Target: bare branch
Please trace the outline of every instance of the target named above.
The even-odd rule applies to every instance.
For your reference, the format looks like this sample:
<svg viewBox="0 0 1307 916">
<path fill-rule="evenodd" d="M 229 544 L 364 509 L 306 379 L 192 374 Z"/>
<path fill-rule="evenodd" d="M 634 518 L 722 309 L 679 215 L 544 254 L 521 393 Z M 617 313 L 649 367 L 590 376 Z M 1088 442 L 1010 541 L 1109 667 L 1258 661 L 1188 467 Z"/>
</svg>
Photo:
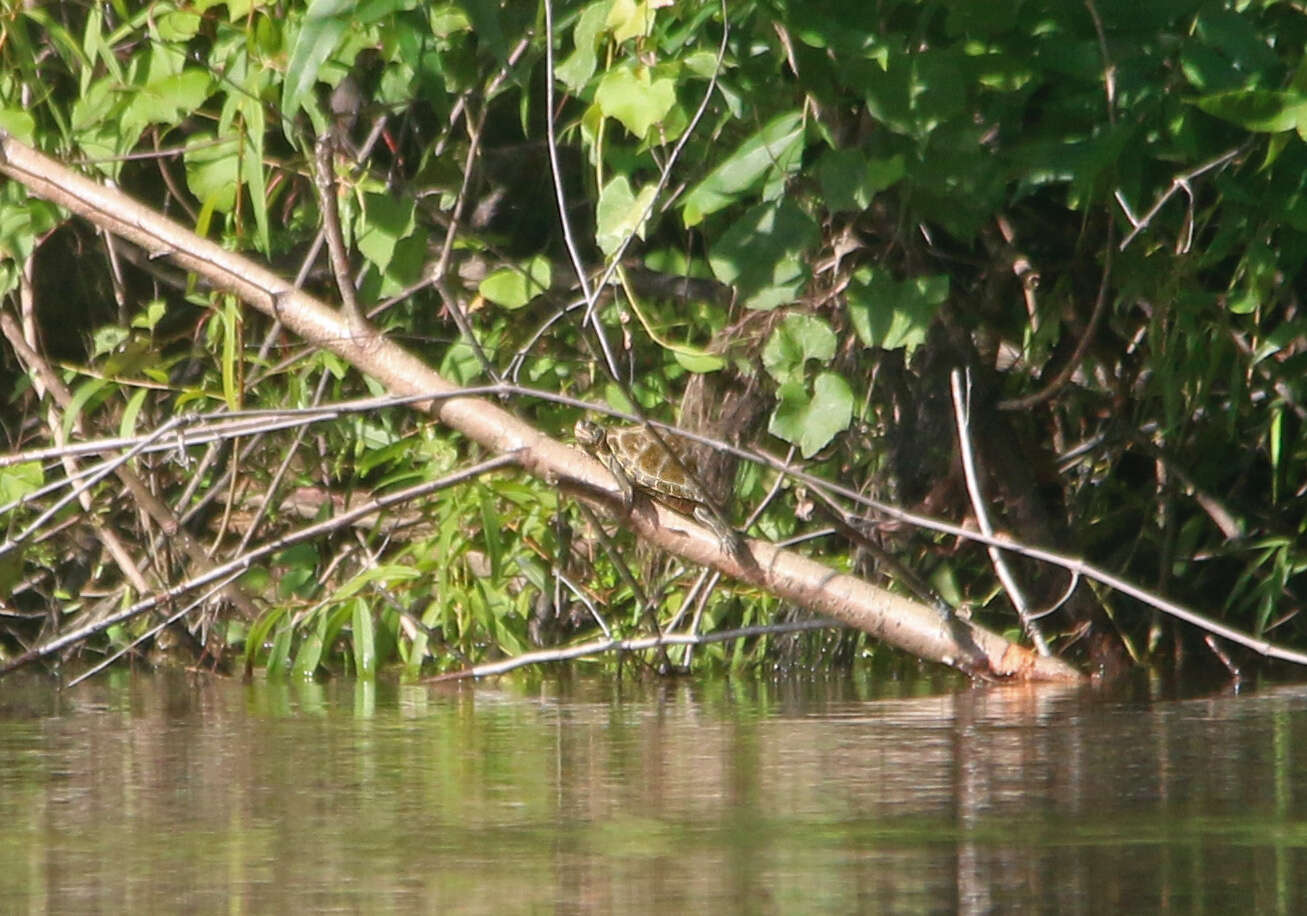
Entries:
<svg viewBox="0 0 1307 916">
<path fill-rule="evenodd" d="M 423 683 L 433 683 L 454 680 L 500 675 L 522 667 L 569 660 L 612 652 L 633 652 L 677 646 L 696 646 L 738 639 L 830 628 L 840 626 L 837 622 L 821 620 L 809 620 L 783 624 L 748 627 L 705 634 L 686 633 L 682 634 L 668 633 L 657 636 L 632 639 L 607 638 L 570 647 L 526 653 L 506 660 L 475 666 L 471 668 L 427 679 Z"/>
<path fill-rule="evenodd" d="M 969 383 L 964 394 L 961 373 L 956 369 L 949 375 L 961 457 L 967 489 L 979 527 L 984 534 L 991 537 L 995 534 L 988 514 L 975 465 L 969 430 Z M 1001 552 L 991 545 L 987 550 L 996 572 L 1005 589 L 1022 624 L 1023 629 L 1030 637 L 1040 655 L 1045 656 L 1050 654 L 1049 648 L 1030 610 L 1021 588 Z"/>
</svg>

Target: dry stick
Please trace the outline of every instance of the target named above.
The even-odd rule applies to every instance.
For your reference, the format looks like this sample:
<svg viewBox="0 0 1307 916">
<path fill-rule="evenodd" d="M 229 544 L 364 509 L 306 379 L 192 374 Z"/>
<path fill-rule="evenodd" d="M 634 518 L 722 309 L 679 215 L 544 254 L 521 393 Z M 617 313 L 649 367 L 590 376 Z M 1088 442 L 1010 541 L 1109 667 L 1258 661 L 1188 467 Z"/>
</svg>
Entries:
<svg viewBox="0 0 1307 916">
<path fill-rule="evenodd" d="M 23 461 L 131 447 L 138 453 L 183 448 L 186 444 L 209 443 L 227 435 L 246 435 L 254 429 L 243 424 L 266 422 L 268 430 L 285 428 L 384 407 L 413 404 L 419 401 L 475 395 L 518 395 L 538 398 L 569 406 L 603 412 L 630 423 L 638 418 L 564 395 L 510 384 L 495 384 L 448 391 L 440 395 L 422 394 L 358 399 L 315 408 L 245 410 L 236 412 L 191 415 L 178 418 L 183 424 L 196 422 L 204 434 L 192 433 L 183 441 L 180 430 L 168 437 L 159 437 L 159 431 L 144 436 L 108 439 L 0 457 L 0 468 Z M 1061 555 L 988 536 L 932 517 L 912 513 L 816 477 L 766 453 L 747 451 L 651 420 L 656 425 L 687 438 L 724 449 L 743 459 L 759 462 L 781 474 L 807 484 L 827 500 L 833 494 L 892 518 L 921 528 L 1005 549 L 1067 569 L 1074 583 L 1081 576 L 1126 593 L 1145 604 L 1205 630 L 1220 632 L 1224 637 L 1264 655 L 1294 663 L 1307 664 L 1307 656 L 1231 630 L 1194 611 L 1154 595 L 1076 557 Z M 781 547 L 834 532 L 828 530 L 777 544 Z M 230 425 L 210 422 L 225 415 L 234 418 Z M 0 515 L 10 511 L 23 501 L 0 506 Z M 94 466 L 79 476 L 84 476 L 96 470 Z"/>
<path fill-rule="evenodd" d="M 1226 152 L 1190 170 L 1173 177 L 1168 189 L 1159 197 L 1143 217 L 1136 218 L 1119 188 L 1114 194 L 1115 198 L 1132 226 L 1132 230 L 1122 239 L 1118 250 L 1123 251 L 1140 233 L 1147 229 L 1159 211 L 1178 191 L 1183 190 L 1192 197 L 1190 182 L 1209 171 L 1222 167 L 1237 158 L 1245 152 L 1250 144 L 1246 143 Z"/>
<path fill-rule="evenodd" d="M 989 519 L 976 470 L 969 428 L 969 382 L 964 396 L 961 372 L 955 369 L 949 374 L 960 452 L 966 486 L 981 533 L 994 537 L 993 527 Z M 991 545 L 987 548 L 992 564 L 1012 603 L 1024 630 L 1030 637 L 1040 655 L 1047 656 L 1050 651 L 1020 587 L 1001 552 Z"/>
<path fill-rule="evenodd" d="M 167 536 L 175 538 L 192 562 L 205 571 L 211 568 L 213 561 L 204 549 L 179 522 L 171 510 L 156 497 L 142 479 L 123 463 L 113 468 L 115 473 L 142 509 L 148 514 Z M 74 398 L 58 377 L 51 372 L 45 379 L 47 388 L 56 403 L 65 410 L 70 409 Z M 233 584 L 224 590 L 224 594 L 249 620 L 259 614 L 249 597 Z M 17 349 L 20 345 L 13 339 L 19 333 L 16 321 L 6 312 L 0 312 L 0 322 L 6 336 Z M 36 356 L 28 349 L 25 358 Z M 106 456 L 111 463 L 117 459 Z"/>
<path fill-rule="evenodd" d="M 29 190 L 119 234 L 157 256 L 168 256 L 212 285 L 275 317 L 310 343 L 328 349 L 399 395 L 444 394 L 450 399 L 415 405 L 495 452 L 516 452 L 527 472 L 552 483 L 566 476 L 597 493 L 615 493 L 614 479 L 595 458 L 553 440 L 505 410 L 482 399 L 458 396 L 461 391 L 400 345 L 381 336 L 356 337 L 336 311 L 265 268 L 204 238 L 144 207 L 122 193 L 77 174 L 8 135 L 0 134 L 0 172 L 26 185 Z M 656 503 L 644 502 L 622 521 L 651 544 L 698 564 L 711 566 L 818 614 L 836 619 L 919 657 L 958 667 L 979 676 L 1066 681 L 1083 677 L 1062 660 L 1042 657 L 970 622 L 941 621 L 931 609 L 763 541 L 750 542 L 753 562 L 746 565 L 723 548 L 715 534 Z M 616 502 L 590 496 L 610 508 Z"/>
<path fill-rule="evenodd" d="M 189 591 L 243 572 L 259 560 L 296 544 L 324 536 L 352 524 L 360 518 L 418 498 L 505 466 L 517 463 L 519 455 L 505 454 L 479 463 L 456 473 L 382 496 L 333 518 L 307 526 L 211 568 L 204 573 L 142 600 L 127 608 L 95 623 L 66 633 L 39 646 L 35 647 L 0 665 L 0 676 L 82 641 L 110 627 L 127 621 L 160 605 L 169 603 Z"/>
<path fill-rule="evenodd" d="M 128 581 L 139 591 L 144 592 L 150 588 L 144 574 L 121 538 L 94 513 L 90 494 L 84 489 L 77 495 L 89 522 Z M 59 384 L 60 380 L 47 361 L 36 351 L 34 342 L 22 338 L 22 330 L 12 317 L 6 312 L 2 321 L 3 332 L 34 376 L 34 385 L 38 393 L 49 391 L 51 384 Z M 54 439 L 62 445 L 65 438 L 61 418 L 52 404 L 48 413 L 47 425 Z M 67 479 L 74 480 L 86 473 L 72 455 L 63 455 L 60 459 Z M 31 298 L 30 259 L 25 265 L 20 287 L 20 298 Z M 77 432 L 81 432 L 80 424 L 75 420 L 74 427 Z"/>
<path fill-rule="evenodd" d="M 449 285 L 446 278 L 458 231 L 470 192 L 475 171 L 474 167 L 481 151 L 481 139 L 490 101 L 511 70 L 529 46 L 529 39 L 523 38 L 511 52 L 500 69 L 487 86 L 483 96 L 485 101 L 478 116 L 474 118 L 467 110 L 467 93 L 460 97 L 450 117 L 450 133 L 460 111 L 462 111 L 469 140 L 463 171 L 463 178 L 455 199 L 438 259 L 427 271 L 428 276 L 411 291 L 431 284 L 444 303 L 460 334 L 470 348 L 489 378 L 499 381 L 499 374 L 473 330 L 464 310 Z M 390 305 L 383 302 L 373 311 L 378 314 Z M 443 138 L 435 152 L 436 157 L 440 156 L 445 142 Z"/>
<path fill-rule="evenodd" d="M 263 495 L 254 517 L 243 536 L 237 548 L 237 552 L 246 550 L 253 539 L 267 513 L 271 510 L 274 496 L 280 488 L 283 481 L 288 473 L 310 427 L 304 425 L 296 431 L 294 439 L 287 449 L 280 464 L 274 472 L 271 479 L 267 484 Z M 330 375 L 325 372 L 320 375 L 318 386 L 314 394 L 314 405 L 318 404 L 325 395 Z"/>
<path fill-rule="evenodd" d="M 183 415 L 168 423 L 179 428 L 164 436 L 160 430 L 134 437 L 95 440 L 54 449 L 40 449 L 0 457 L 0 467 L 65 455 L 130 448 L 137 454 L 181 449 L 190 444 L 207 444 L 228 436 L 244 436 L 254 432 L 274 431 L 378 409 L 440 399 L 481 395 L 530 397 L 584 410 L 606 413 L 621 421 L 640 422 L 635 416 L 565 395 L 508 383 L 499 383 L 433 393 L 363 398 L 324 406 L 287 409 L 263 409 Z M 1121 588 L 1124 581 L 1077 558 L 1028 548 L 1016 541 L 990 537 L 943 520 L 913 513 L 812 475 L 768 453 L 745 450 L 659 421 L 648 421 L 663 430 L 729 452 L 739 458 L 757 463 L 809 486 L 848 527 L 854 524 L 831 498 L 836 495 L 888 517 L 921 528 L 1012 551 L 1062 567 L 1076 578 L 1082 575 L 1108 587 Z M 1125 583 L 1124 589 L 1139 601 L 1171 615 L 1177 607 L 1186 621 L 1207 629 L 1204 616 Z M 0 516 L 33 499 L 29 496 L 0 507 Z M 898 566 L 892 573 L 914 589 L 909 571 Z M 1262 641 L 1246 637 L 1240 643 L 1261 652 Z M 60 481 L 36 492 L 36 497 L 67 484 Z M 920 589 L 922 602 L 937 603 L 927 589 Z M 104 467 L 102 463 L 80 473 L 81 478 Z M 803 538 L 782 542 L 777 546 L 786 546 L 817 535 L 810 534 Z M 856 531 L 840 528 L 838 533 L 854 538 Z M 1075 451 L 1093 447 L 1097 440 L 1092 440 Z M 947 612 L 947 606 L 936 606 L 936 611 Z M 195 431 L 182 433 L 194 423 Z M 893 558 L 881 555 L 882 562 Z"/>
<path fill-rule="evenodd" d="M 999 410 L 1027 410 L 1049 400 L 1068 383 L 1083 360 L 1106 310 L 1108 298 L 1107 293 L 1112 263 L 1112 249 L 1116 226 L 1109 214 L 1106 246 L 1098 296 L 1091 318 L 1071 357 L 1064 368 L 1041 390 L 1025 397 L 1003 401 L 998 404 Z M 1110 124 L 1116 124 L 1116 100 L 1115 65 L 1112 63 L 1101 19 L 1093 0 L 1085 0 L 1085 5 L 1094 25 L 1103 64 L 1103 77 L 1106 115 Z"/>
<path fill-rule="evenodd" d="M 462 305 L 447 281 L 446 276 L 472 177 L 474 164 L 480 150 L 481 131 L 487 113 L 484 108 L 474 127 L 471 118 L 467 121 L 470 141 L 464 168 L 464 177 L 446 230 L 446 234 L 438 260 L 429 270 L 429 280 L 444 304 L 462 338 L 472 350 L 486 375 L 493 380 L 499 381 L 499 374 L 473 330 Z"/>
<path fill-rule="evenodd" d="M 565 396 L 520 387 L 495 384 L 471 387 L 442 393 L 425 392 L 404 396 L 369 397 L 320 406 L 278 409 L 252 409 L 180 415 L 168 421 L 164 428 L 130 437 L 114 437 L 0 455 L 0 468 L 28 462 L 95 453 L 105 453 L 127 448 L 141 454 L 181 450 L 191 446 L 298 428 L 359 413 L 453 397 L 517 394 L 541 398 L 581 409 L 605 410 L 602 406 Z M 5 514 L 21 502 L 0 505 L 0 514 Z"/>
<path fill-rule="evenodd" d="M 422 683 L 432 683 L 469 678 L 478 678 L 503 674 L 524 666 L 571 660 L 613 651 L 632 652 L 677 645 L 694 646 L 738 639 L 836 627 L 842 625 L 834 621 L 822 620 L 809 620 L 782 624 L 756 626 L 716 632 L 711 634 L 663 634 L 658 636 L 632 639 L 605 639 L 565 648 L 530 652 L 501 661 L 479 665 L 460 671 L 425 679 Z"/>
<path fill-rule="evenodd" d="M 1125 593 L 1142 603 L 1271 658 L 1307 665 L 1307 654 L 1296 652 L 1225 626 L 1193 610 L 1160 597 L 1078 557 L 1060 554 L 987 535 L 946 521 L 908 511 L 815 476 L 766 453 L 745 450 L 653 420 L 653 424 L 692 440 L 719 447 L 745 460 L 756 461 L 829 497 L 833 494 L 885 516 L 924 529 L 1004 549 L 1066 569 L 1076 578 L 1081 576 Z M 243 423 L 265 420 L 281 428 L 383 407 L 451 399 L 466 401 L 473 395 L 524 395 L 574 407 L 608 413 L 621 420 L 636 421 L 632 416 L 557 393 L 508 384 L 497 384 L 456 389 L 451 386 L 437 395 L 430 392 L 361 399 L 315 408 L 246 410 L 229 414 Z M 187 444 L 216 441 L 223 433 L 221 425 L 205 425 L 205 438 L 192 434 L 184 442 L 178 433 L 149 448 L 144 442 L 158 434 L 122 439 L 109 439 L 0 457 L 0 467 L 40 457 L 112 450 L 131 446 L 139 452 L 180 448 Z M 586 478 L 586 469 L 578 465 L 568 470 L 566 475 L 601 489 L 603 477 Z M 780 548 L 837 532 L 827 529 L 771 545 Z M 205 423 L 221 413 L 178 417 L 184 423 L 193 421 Z M 651 543 L 662 544 L 659 531 L 646 532 L 634 525 Z M 678 516 L 668 516 L 675 530 L 683 530 L 688 521 Z M 231 435 L 246 435 L 248 429 L 233 429 Z M 11 510 L 14 504 L 0 507 L 0 514 Z M 681 553 L 668 545 L 669 552 Z"/>
<path fill-rule="evenodd" d="M 556 204 L 567 252 L 587 306 L 582 324 L 590 323 L 600 344 L 610 376 L 619 380 L 621 375 L 605 331 L 594 313 L 597 299 L 573 236 L 557 153 L 554 95 L 553 18 L 553 0 L 544 0 L 546 97 L 545 105 L 547 149 Z"/>
<path fill-rule="evenodd" d="M 90 669 L 74 678 L 65 685 L 69 689 L 97 674 L 146 641 L 152 638 L 169 626 L 176 623 L 193 610 L 204 605 L 241 575 L 240 571 L 232 573 L 204 592 L 198 597 L 133 640 L 129 644 L 112 654 Z"/>
<path fill-rule="evenodd" d="M 370 332 L 369 326 L 360 309 L 351 275 L 349 257 L 345 244 L 340 222 L 337 200 L 337 185 L 335 173 L 335 146 L 330 133 L 326 133 L 317 140 L 315 150 L 316 159 L 315 178 L 323 224 L 323 230 L 328 250 L 329 259 L 340 297 L 345 318 L 353 333 L 363 336 Z"/>
<path fill-rule="evenodd" d="M 1023 397 L 999 402 L 998 409 L 1006 411 L 1028 410 L 1053 398 L 1070 380 L 1081 364 L 1106 312 L 1109 299 L 1109 282 L 1111 277 L 1113 242 L 1115 231 L 1114 223 L 1108 222 L 1107 243 L 1104 249 L 1104 261 L 1098 294 L 1090 319 L 1068 362 L 1059 373 L 1041 390 Z"/>
</svg>

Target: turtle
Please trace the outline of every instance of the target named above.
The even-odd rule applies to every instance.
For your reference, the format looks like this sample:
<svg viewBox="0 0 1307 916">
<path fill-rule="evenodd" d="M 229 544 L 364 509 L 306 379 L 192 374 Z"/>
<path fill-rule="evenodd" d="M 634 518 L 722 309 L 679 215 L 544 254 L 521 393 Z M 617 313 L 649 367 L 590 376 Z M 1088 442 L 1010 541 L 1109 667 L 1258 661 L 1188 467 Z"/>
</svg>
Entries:
<svg viewBox="0 0 1307 916">
<path fill-rule="evenodd" d="M 657 436 L 645 426 L 629 426 L 607 429 L 583 418 L 576 423 L 574 433 L 578 443 L 589 450 L 613 475 L 621 489 L 623 508 L 631 508 L 636 489 L 683 514 L 691 515 L 713 531 L 728 549 L 739 550 L 744 546 L 740 536 L 726 521 L 721 511 L 704 491 L 696 478 L 697 466 L 687 440 L 673 433 L 659 430 Z"/>
</svg>

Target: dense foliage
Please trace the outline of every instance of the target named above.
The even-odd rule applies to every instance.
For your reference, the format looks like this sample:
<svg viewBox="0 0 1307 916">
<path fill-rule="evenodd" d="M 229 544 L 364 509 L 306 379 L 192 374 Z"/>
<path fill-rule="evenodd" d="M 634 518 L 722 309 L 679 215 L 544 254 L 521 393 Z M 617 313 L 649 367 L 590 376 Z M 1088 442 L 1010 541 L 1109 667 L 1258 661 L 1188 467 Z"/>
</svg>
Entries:
<svg viewBox="0 0 1307 916">
<path fill-rule="evenodd" d="M 111 3 L 10 4 L 0 21 L 0 128 L 119 186 L 226 246 L 262 257 L 329 299 L 339 298 L 314 242 L 321 221 L 313 177 L 315 138 L 336 136 L 338 199 L 361 300 L 377 324 L 462 384 L 499 378 L 673 421 L 730 442 L 796 456 L 811 472 L 916 511 L 960 521 L 969 515 L 948 388 L 951 369 L 970 370 L 972 441 L 995 522 L 1009 537 L 1082 556 L 1266 638 L 1296 644 L 1305 499 L 1302 262 L 1307 246 L 1307 15 L 1292 3 L 1126 2 L 673 2 L 617 0 L 554 4 L 321 0 Z M 273 670 L 370 670 L 397 660 L 413 675 L 594 633 L 594 604 L 624 633 L 648 627 L 629 580 L 579 532 L 595 526 L 549 485 L 502 473 L 447 490 L 376 523 L 289 548 L 241 580 L 268 608 L 253 620 L 227 610 L 184 618 L 184 634 Z M 155 428 L 181 412 L 305 406 L 375 393 L 368 381 L 141 252 L 129 252 L 9 182 L 0 187 L 0 293 L 74 394 L 71 410 L 57 410 L 11 349 L 4 357 L 6 451 Z M 476 456 L 455 438 L 397 408 L 180 453 L 134 459 L 153 489 L 217 555 L 228 556 L 369 493 L 440 476 Z M 118 532 L 155 584 L 184 579 L 187 564 L 109 478 L 0 554 L 5 653 L 124 602 L 133 589 L 96 532 Z M 961 604 L 1005 628 L 1016 624 L 983 550 L 871 517 L 809 546 L 828 562 Z M 1083 584 L 1041 625 L 1056 649 L 1082 651 L 1095 662 L 1154 659 L 1190 641 L 1147 609 Z M 780 541 L 831 523 L 818 492 L 705 456 L 705 477 L 754 534 Z M 54 497 L 11 501 L 72 470 L 58 461 L 0 467 L 6 535 L 23 534 Z M 768 596 L 719 590 L 708 601 L 702 628 L 768 623 L 785 614 Z M 640 574 L 662 624 L 682 610 L 690 576 L 651 557 Z M 566 437 L 579 410 L 522 396 L 513 406 L 551 435 Z M 1059 601 L 1066 571 L 1019 565 L 1037 610 Z M 742 663 L 779 649 L 776 642 L 705 651 L 698 657 Z M 123 646 L 158 620 L 114 629 L 109 642 Z M 560 231 L 560 198 L 574 242 Z"/>
</svg>

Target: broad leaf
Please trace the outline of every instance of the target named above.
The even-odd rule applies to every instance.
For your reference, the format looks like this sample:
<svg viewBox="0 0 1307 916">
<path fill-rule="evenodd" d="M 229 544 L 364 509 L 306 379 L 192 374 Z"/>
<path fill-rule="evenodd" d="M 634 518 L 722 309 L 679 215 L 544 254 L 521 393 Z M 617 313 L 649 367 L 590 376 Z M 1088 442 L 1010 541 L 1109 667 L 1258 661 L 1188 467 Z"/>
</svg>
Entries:
<svg viewBox="0 0 1307 916">
<path fill-rule="evenodd" d="M 778 390 L 778 402 L 769 425 L 769 432 L 799 448 L 804 458 L 810 458 L 823 448 L 840 432 L 847 429 L 852 417 L 853 403 L 852 392 L 843 378 L 835 373 L 825 372 L 817 377 L 811 395 L 801 382 L 788 382 Z"/>
<path fill-rule="evenodd" d="M 913 277 L 901 282 L 895 281 L 885 271 L 868 269 L 857 272 L 853 283 L 848 287 L 847 300 L 851 323 L 863 344 L 888 349 L 906 348 L 909 353 L 925 340 L 926 333 L 940 306 L 948 297 L 949 285 L 947 275 Z"/>
<path fill-rule="evenodd" d="M 684 222 L 687 228 L 695 226 L 707 216 L 737 202 L 747 190 L 762 182 L 763 178 L 775 169 L 788 172 L 797 167 L 803 150 L 803 115 L 798 110 L 776 116 L 762 129 L 748 139 L 687 194 L 682 205 Z"/>
<path fill-rule="evenodd" d="M 648 184 L 638 195 L 633 195 L 627 177 L 620 175 L 610 181 L 601 192 L 596 215 L 596 241 L 604 255 L 610 257 L 633 235 L 643 238 L 645 225 L 644 216 L 652 201 L 656 187 Z"/>
<path fill-rule="evenodd" d="M 807 264 L 819 237 L 818 228 L 811 218 L 787 198 L 778 204 L 758 205 L 745 212 L 721 237 L 711 250 L 709 260 L 714 273 L 722 282 L 736 286 L 746 307 L 753 309 L 770 309 L 794 300 L 808 277 Z"/>
<path fill-rule="evenodd" d="M 595 102 L 604 114 L 619 121 L 636 137 L 643 139 L 647 134 L 651 125 L 664 119 L 675 102 L 675 86 L 673 80 L 665 77 L 654 79 L 648 68 L 643 66 L 638 68 L 621 67 L 611 70 L 601 80 L 595 96 Z"/>
<path fill-rule="evenodd" d="M 774 330 L 764 348 L 762 356 L 764 366 L 770 375 L 779 383 L 802 380 L 805 363 L 812 358 L 823 364 L 829 362 L 836 352 L 837 340 L 828 323 L 820 318 L 802 313 L 794 313 L 786 316 Z"/>
<path fill-rule="evenodd" d="M 480 283 L 479 292 L 486 299 L 507 309 L 519 309 L 536 296 L 547 290 L 551 284 L 551 266 L 549 260 L 543 256 L 537 256 L 524 262 L 517 268 L 500 268 L 489 275 Z"/>
</svg>

